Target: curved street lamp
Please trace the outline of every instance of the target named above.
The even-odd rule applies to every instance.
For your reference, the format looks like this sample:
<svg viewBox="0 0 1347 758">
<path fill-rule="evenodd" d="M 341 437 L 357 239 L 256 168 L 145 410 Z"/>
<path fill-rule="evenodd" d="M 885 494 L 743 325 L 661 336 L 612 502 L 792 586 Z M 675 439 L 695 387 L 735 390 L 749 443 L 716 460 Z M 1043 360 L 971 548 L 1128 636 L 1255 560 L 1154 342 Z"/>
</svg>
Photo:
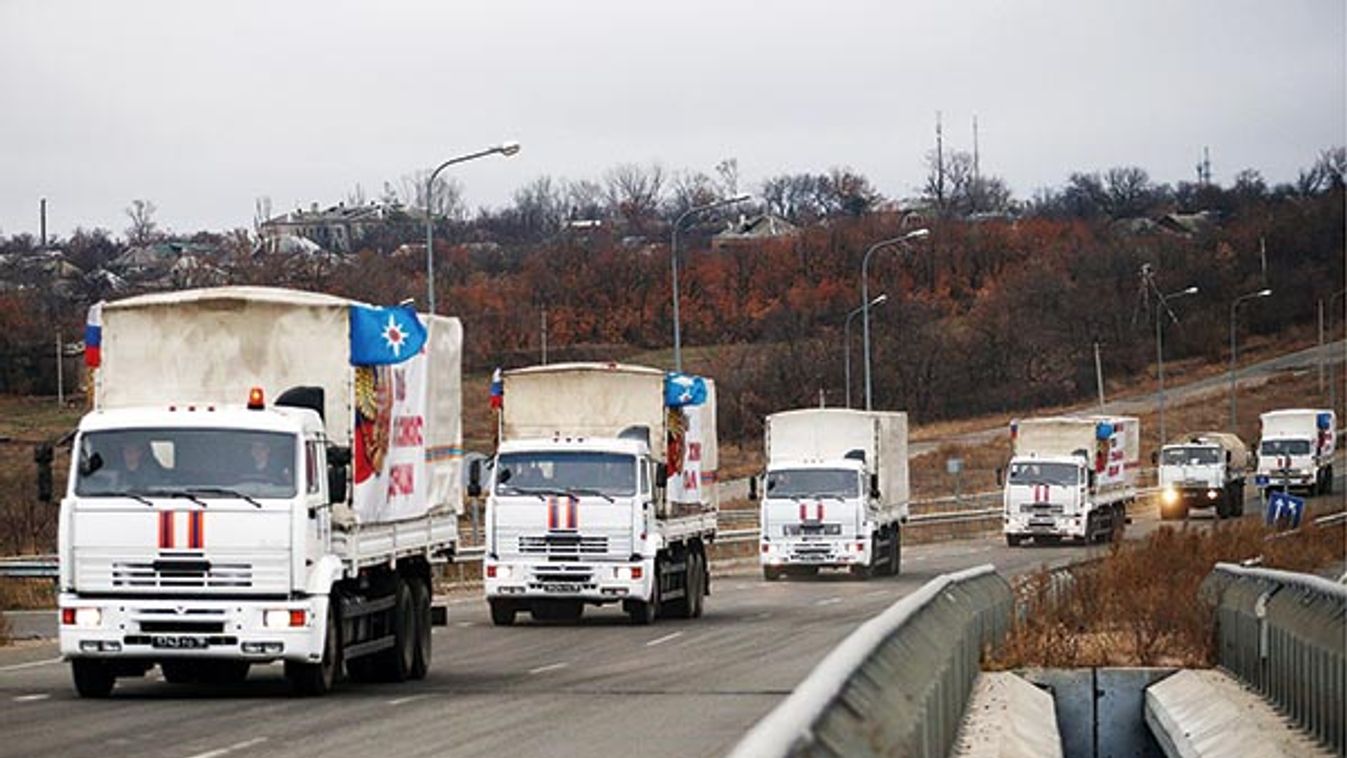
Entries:
<svg viewBox="0 0 1347 758">
<path fill-rule="evenodd" d="M 1162 332 L 1166 313 L 1174 324 L 1178 324 L 1178 318 L 1169 306 L 1169 300 L 1196 294 L 1200 291 L 1197 286 L 1191 286 L 1185 289 L 1168 294 L 1164 294 L 1159 291 L 1153 281 L 1147 280 L 1159 299 L 1159 306 L 1156 313 L 1157 382 L 1157 395 L 1159 438 L 1159 446 L 1163 447 L 1166 441 L 1164 378 L 1164 367 L 1162 343 Z"/>
<path fill-rule="evenodd" d="M 1230 414 L 1229 423 L 1229 429 L 1231 433 L 1236 433 L 1237 417 L 1236 380 L 1235 376 L 1237 361 L 1236 318 L 1239 305 L 1246 301 L 1270 296 L 1273 292 L 1268 287 L 1259 291 L 1239 296 L 1232 302 L 1230 310 L 1230 347 L 1231 353 L 1229 375 Z"/>
<path fill-rule="evenodd" d="M 432 315 L 436 313 L 433 254 L 433 205 L 434 183 L 439 173 L 450 166 L 495 154 L 499 154 L 508 157 L 516 154 L 522 149 L 518 141 L 507 141 L 501 144 L 487 148 L 483 150 L 449 159 L 438 165 L 431 173 L 426 183 L 426 239 L 428 306 L 428 313 Z"/>
<path fill-rule="evenodd" d="M 851 373 L 850 350 L 850 328 L 852 319 L 864 310 L 865 305 L 854 309 L 847 314 L 845 321 L 844 333 L 845 351 L 844 367 L 845 381 L 845 407 L 851 409 Z M 880 294 L 867 304 L 871 307 L 879 305 L 887 301 L 887 294 Z"/>
<path fill-rule="evenodd" d="M 872 388 L 869 325 L 869 313 L 870 299 L 868 293 L 868 265 L 871 255 L 880 249 L 890 246 L 894 246 L 927 236 L 930 230 L 926 228 L 919 228 L 901 236 L 877 242 L 868 248 L 863 259 L 861 279 L 862 291 L 862 308 L 865 393 L 866 411 L 872 410 Z"/>
<path fill-rule="evenodd" d="M 689 208 L 677 217 L 673 225 L 671 243 L 672 297 L 673 310 L 675 371 L 682 372 L 680 315 L 679 309 L 678 248 L 678 235 L 683 221 L 690 216 L 709 210 L 746 201 L 752 198 L 750 194 L 741 194 L 733 197 Z"/>
</svg>

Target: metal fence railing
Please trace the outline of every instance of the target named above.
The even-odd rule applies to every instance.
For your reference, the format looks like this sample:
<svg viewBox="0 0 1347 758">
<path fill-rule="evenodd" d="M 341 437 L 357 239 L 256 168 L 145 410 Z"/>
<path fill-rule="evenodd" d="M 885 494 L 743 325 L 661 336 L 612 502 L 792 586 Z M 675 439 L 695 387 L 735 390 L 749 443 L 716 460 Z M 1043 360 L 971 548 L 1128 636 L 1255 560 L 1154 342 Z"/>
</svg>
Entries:
<svg viewBox="0 0 1347 758">
<path fill-rule="evenodd" d="M 952 574 L 939 576 L 858 628 L 816 666 L 806 679 L 738 743 L 730 758 L 783 758 L 787 756 L 947 756 L 955 739 L 973 682 L 980 669 L 980 657 L 984 648 L 1003 637 L 1009 625 L 1012 600 L 1009 584 L 988 564 Z"/>
<path fill-rule="evenodd" d="M 1284 571 L 1250 568 L 1220 562 L 1203 582 L 1203 593 L 1216 604 L 1218 658 L 1221 666 L 1271 700 L 1298 725 L 1340 755 L 1347 753 L 1347 726 L 1344 722 L 1344 703 L 1347 699 L 1347 586 L 1316 576 Z"/>
</svg>

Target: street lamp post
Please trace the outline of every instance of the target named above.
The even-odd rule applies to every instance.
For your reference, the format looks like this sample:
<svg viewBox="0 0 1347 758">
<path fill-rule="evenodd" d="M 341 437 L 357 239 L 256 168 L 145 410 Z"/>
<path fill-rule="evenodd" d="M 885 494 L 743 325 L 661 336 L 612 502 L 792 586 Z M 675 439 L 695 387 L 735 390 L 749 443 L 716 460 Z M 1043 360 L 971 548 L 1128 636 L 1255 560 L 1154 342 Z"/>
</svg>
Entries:
<svg viewBox="0 0 1347 758">
<path fill-rule="evenodd" d="M 1239 296 L 1232 302 L 1230 310 L 1230 349 L 1231 353 L 1229 375 L 1230 414 L 1229 421 L 1229 431 L 1235 434 L 1237 425 L 1237 416 L 1236 381 L 1235 377 L 1237 362 L 1236 318 L 1238 306 L 1245 301 L 1270 296 L 1273 290 L 1265 288 L 1259 291 Z"/>
<path fill-rule="evenodd" d="M 513 141 L 509 141 L 483 150 L 449 159 L 436 167 L 431 173 L 426 183 L 426 237 L 428 313 L 432 315 L 436 312 L 434 277 L 433 248 L 433 205 L 434 183 L 439 173 L 450 166 L 494 154 L 500 154 L 504 156 L 512 156 L 520 151 L 520 143 Z"/>
<path fill-rule="evenodd" d="M 1164 370 L 1162 339 L 1164 316 L 1168 315 L 1171 321 L 1178 324 L 1177 317 L 1169 306 L 1169 300 L 1198 293 L 1198 289 L 1195 285 L 1166 295 L 1160 292 L 1152 279 L 1148 278 L 1147 281 L 1159 300 L 1156 312 L 1157 385 L 1157 397 L 1159 444 L 1161 448 L 1167 440 L 1165 418 Z"/>
<path fill-rule="evenodd" d="M 751 199 L 751 195 L 741 194 L 735 196 L 687 209 L 677 217 L 673 225 L 671 243 L 672 301 L 673 311 L 675 371 L 682 372 L 680 315 L 679 309 L 678 246 L 678 236 L 683 221 L 689 217 L 708 210 L 735 204 Z"/>
<path fill-rule="evenodd" d="M 1320 340 L 1321 344 L 1320 360 L 1321 366 L 1327 362 L 1327 368 L 1329 392 L 1329 407 L 1336 412 L 1337 408 L 1337 397 L 1335 379 L 1335 371 L 1333 362 L 1325 359 L 1323 348 L 1323 332 L 1321 328 Z M 1333 339 L 1334 331 L 1334 303 L 1341 297 L 1347 294 L 1347 288 L 1333 293 L 1329 299 L 1327 308 L 1328 312 L 1327 325 L 1329 339 Z"/>
<path fill-rule="evenodd" d="M 919 228 L 901 236 L 880 241 L 870 246 L 863 257 L 861 278 L 862 294 L 863 348 L 864 375 L 866 410 L 872 410 L 872 387 L 869 328 L 869 313 L 870 299 L 868 293 L 868 263 L 873 253 L 880 249 L 927 236 L 930 230 L 926 228 Z"/>
<path fill-rule="evenodd" d="M 850 311 L 845 320 L 844 334 L 845 352 L 844 364 L 845 384 L 845 402 L 846 408 L 851 409 L 851 389 L 852 385 L 851 376 L 850 349 L 850 327 L 852 319 L 857 315 L 861 313 L 865 306 L 861 306 Z M 884 303 L 887 299 L 887 294 L 880 294 L 867 304 L 872 307 Z"/>
</svg>

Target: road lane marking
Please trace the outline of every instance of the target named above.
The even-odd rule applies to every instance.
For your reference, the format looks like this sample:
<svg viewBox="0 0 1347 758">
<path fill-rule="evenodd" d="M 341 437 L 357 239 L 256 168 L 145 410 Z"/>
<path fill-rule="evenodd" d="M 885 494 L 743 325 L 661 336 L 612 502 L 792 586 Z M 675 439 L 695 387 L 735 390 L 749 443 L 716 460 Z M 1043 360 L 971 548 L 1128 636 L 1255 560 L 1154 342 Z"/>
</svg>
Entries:
<svg viewBox="0 0 1347 758">
<path fill-rule="evenodd" d="M 649 641 L 645 643 L 645 647 L 651 647 L 659 645 L 682 636 L 683 632 L 679 631 Z"/>
<path fill-rule="evenodd" d="M 835 595 L 834 597 L 826 598 L 814 602 L 816 606 L 824 606 L 842 603 L 842 598 Z"/>
<path fill-rule="evenodd" d="M 419 694 L 393 699 L 388 701 L 387 704 L 391 706 L 397 706 L 426 697 L 427 695 Z"/>
<path fill-rule="evenodd" d="M 474 626 L 474 622 L 464 621 L 459 621 L 461 622 L 456 622 L 456 626 L 460 628 L 466 628 Z"/>
<path fill-rule="evenodd" d="M 551 664 L 528 670 L 528 674 L 535 675 L 564 668 L 570 665 L 566 662 L 561 662 L 559 663 Z"/>
<path fill-rule="evenodd" d="M 0 666 L 0 672 L 14 671 L 61 662 L 63 659 L 59 657 L 55 658 L 18 664 L 13 664 L 5 666 Z"/>
<path fill-rule="evenodd" d="M 19 696 L 13 698 L 14 702 L 30 702 L 44 700 L 50 698 L 50 693 L 44 693 L 42 694 L 34 694 Z"/>
<path fill-rule="evenodd" d="M 191 755 L 187 758 L 218 758 L 227 754 L 252 747 L 270 739 L 266 737 L 258 737 L 225 747 Z"/>
</svg>

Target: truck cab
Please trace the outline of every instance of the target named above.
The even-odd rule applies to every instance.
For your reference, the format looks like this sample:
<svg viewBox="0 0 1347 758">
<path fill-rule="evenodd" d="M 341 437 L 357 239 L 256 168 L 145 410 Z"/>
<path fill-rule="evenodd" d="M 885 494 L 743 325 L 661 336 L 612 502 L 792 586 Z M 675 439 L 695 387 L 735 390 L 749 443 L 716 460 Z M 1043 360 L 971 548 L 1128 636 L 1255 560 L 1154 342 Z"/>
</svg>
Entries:
<svg viewBox="0 0 1347 758">
<path fill-rule="evenodd" d="M 815 572 L 821 566 L 869 565 L 872 535 L 867 512 L 870 504 L 871 490 L 863 463 L 855 459 L 781 464 L 766 471 L 761 509 L 762 557 L 767 578 L 771 579 L 791 567 Z"/>
<path fill-rule="evenodd" d="M 651 596 L 655 556 L 662 547 L 654 522 L 658 488 L 662 489 L 661 469 L 643 440 L 556 437 L 551 439 L 509 441 L 501 444 L 493 465 L 487 513 L 487 550 L 483 563 L 485 590 L 495 616 L 506 616 L 527 609 L 544 618 L 578 618 L 584 604 L 603 604 Z"/>
<path fill-rule="evenodd" d="M 241 406 L 190 405 L 96 411 L 83 418 L 74 439 L 74 459 L 60 513 L 60 651 L 72 661 L 77 689 L 97 691 L 110 676 L 140 674 L 158 662 L 169 679 L 186 678 L 189 658 L 199 679 L 242 679 L 251 664 L 279 660 L 310 664 L 322 658 L 328 597 L 311 591 L 311 576 L 325 567 L 305 565 L 306 543 L 323 543 L 330 527 L 323 425 L 315 411 L 296 408 L 247 409 Z"/>
<path fill-rule="evenodd" d="M 1264 488 L 1297 489 L 1312 495 L 1331 493 L 1333 482 L 1333 461 L 1336 439 L 1336 418 L 1334 412 L 1311 409 L 1287 409 L 1264 413 L 1261 417 L 1262 432 L 1258 453 L 1257 479 Z"/>
<path fill-rule="evenodd" d="M 1183 518 L 1193 508 L 1215 508 L 1218 516 L 1227 517 L 1241 515 L 1243 511 L 1243 471 L 1236 472 L 1230 451 L 1215 442 L 1197 441 L 1167 445 L 1160 451 L 1158 475 L 1160 490 L 1160 509 L 1162 518 Z"/>
<path fill-rule="evenodd" d="M 1012 457 L 1007 469 L 1004 486 L 1005 530 L 1009 544 L 1015 545 L 1028 536 L 1038 539 L 1066 537 L 1084 539 L 1087 529 L 1087 506 L 1095 481 L 1094 473 L 1085 458 L 1078 456 Z"/>
</svg>

